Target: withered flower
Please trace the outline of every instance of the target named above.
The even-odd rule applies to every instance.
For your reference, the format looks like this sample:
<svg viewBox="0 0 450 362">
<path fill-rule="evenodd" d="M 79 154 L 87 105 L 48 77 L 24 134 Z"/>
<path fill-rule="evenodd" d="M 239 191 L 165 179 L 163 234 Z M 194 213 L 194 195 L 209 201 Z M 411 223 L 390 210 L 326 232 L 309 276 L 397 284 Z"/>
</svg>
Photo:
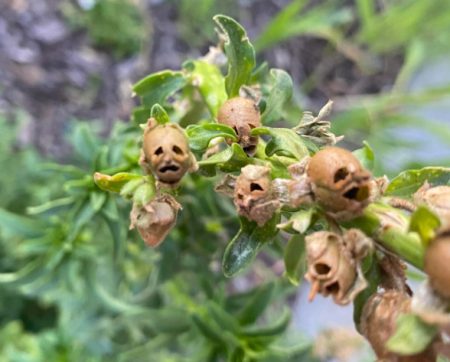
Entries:
<svg viewBox="0 0 450 362">
<path fill-rule="evenodd" d="M 260 226 L 264 225 L 273 215 L 280 205 L 279 201 L 274 196 L 270 174 L 270 168 L 263 166 L 248 165 L 241 169 L 241 173 L 236 180 L 234 190 L 234 203 L 239 214 L 250 220 L 255 221 Z"/>
<path fill-rule="evenodd" d="M 413 199 L 416 205 L 424 204 L 429 207 L 432 211 L 436 213 L 440 219 L 441 223 L 441 227 L 444 229 L 450 228 L 450 186 L 441 186 L 431 187 L 429 183 L 425 182 L 419 190 L 414 194 Z"/>
<path fill-rule="evenodd" d="M 254 136 L 251 136 L 251 130 L 261 126 L 261 118 L 259 110 L 253 100 L 241 97 L 236 97 L 228 100 L 220 107 L 218 114 L 218 122 L 232 127 L 235 131 L 238 137 L 238 142 L 246 153 L 251 156 L 255 154 L 258 141 L 258 137 Z"/>
<path fill-rule="evenodd" d="M 142 206 L 138 206 L 134 203 L 130 216 L 130 229 L 137 228 L 142 238 L 148 246 L 155 247 L 161 243 L 176 223 L 177 214 L 181 206 L 171 195 L 164 195 L 159 197 L 147 204 Z"/>
<path fill-rule="evenodd" d="M 341 221 L 351 219 L 360 214 L 370 201 L 374 183 L 369 172 L 362 167 L 360 163 L 352 153 L 344 149 L 335 147 L 328 147 L 319 151 L 311 158 L 307 168 L 307 174 L 311 181 L 312 186 L 312 190 L 317 201 L 326 211 L 330 216 Z"/>
<path fill-rule="evenodd" d="M 152 118 L 150 118 L 144 131 L 143 144 L 143 150 L 140 162 L 144 170 L 153 172 L 159 181 L 165 184 L 174 186 L 179 182 L 186 172 L 193 172 L 198 168 L 194 157 L 189 148 L 188 141 L 183 131 L 178 125 L 171 123 L 159 124 Z"/>
<path fill-rule="evenodd" d="M 450 230 L 435 237 L 435 239 L 431 241 L 425 253 L 424 266 L 424 271 L 428 274 L 430 285 L 440 294 L 444 297 L 450 298 L 450 275 L 448 268 L 450 261 Z"/>
<path fill-rule="evenodd" d="M 371 296 L 363 308 L 361 319 L 361 331 L 371 345 L 379 360 L 394 362 L 426 362 L 435 361 L 437 356 L 432 344 L 424 351 L 416 355 L 402 356 L 395 354 L 387 349 L 386 344 L 389 339 L 395 332 L 397 319 L 400 314 L 411 312 L 411 297 L 403 292 L 395 290 L 389 290 L 382 293 L 377 293 Z"/>
<path fill-rule="evenodd" d="M 372 241 L 361 232 L 355 229 L 351 229 L 342 236 L 332 232 L 324 231 L 316 232 L 310 235 L 305 238 L 307 254 L 308 269 L 305 278 L 312 284 L 309 299 L 313 300 L 317 292 L 325 296 L 331 295 L 335 303 L 343 305 L 350 303 L 360 291 L 366 288 L 367 283 L 364 277 L 359 263 L 372 247 Z"/>
</svg>

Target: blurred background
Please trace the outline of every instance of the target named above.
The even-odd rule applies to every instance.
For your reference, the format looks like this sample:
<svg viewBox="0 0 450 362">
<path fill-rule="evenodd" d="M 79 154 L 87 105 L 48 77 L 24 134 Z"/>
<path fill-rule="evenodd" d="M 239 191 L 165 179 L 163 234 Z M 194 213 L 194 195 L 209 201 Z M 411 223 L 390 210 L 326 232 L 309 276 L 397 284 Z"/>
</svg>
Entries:
<svg viewBox="0 0 450 362">
<path fill-rule="evenodd" d="M 256 51 L 258 62 L 288 71 L 293 78 L 295 93 L 287 109 L 291 119 L 300 119 L 303 110 L 317 111 L 330 99 L 334 100 L 333 132 L 345 136 L 342 146 L 355 150 L 366 139 L 376 154 L 376 174 L 392 176 L 404 169 L 433 165 L 450 166 L 450 1 L 380 0 L 329 1 L 241 0 L 0 0 L 0 260 L 0 361 L 95 361 L 106 360 L 143 361 L 222 361 L 217 344 L 198 347 L 202 340 L 184 341 L 190 323 L 175 313 L 200 300 L 213 299 L 231 313 L 234 303 L 225 300 L 228 291 L 251 291 L 268 278 L 274 286 L 270 299 L 279 310 L 275 296 L 278 290 L 294 309 L 290 335 L 299 352 L 293 361 L 342 361 L 371 359 L 352 352 L 366 348 L 352 327 L 351 308 L 338 308 L 321 299 L 307 306 L 304 293 L 277 283 L 277 262 L 268 263 L 273 273 L 268 276 L 265 265 L 231 284 L 217 271 L 225 243 L 238 228 L 228 201 L 215 198 L 209 183 L 193 176 L 184 188 L 207 195 L 200 201 L 184 196 L 185 211 L 178 229 L 171 234 L 173 243 L 156 251 L 145 249 L 134 233 L 127 233 L 127 206 L 96 190 L 90 175 L 102 165 L 119 166 L 134 159 L 137 135 L 129 130 L 131 113 L 138 101 L 131 96 L 131 86 L 147 74 L 164 69 L 179 69 L 186 59 L 202 57 L 217 41 L 212 16 L 220 12 L 233 17 L 245 27 Z M 194 270 L 200 259 L 205 261 L 205 271 L 180 276 L 181 271 Z M 220 285 L 221 296 L 206 293 L 205 284 Z M 189 214 L 199 220 L 198 225 L 189 225 Z M 159 321 L 156 326 L 142 322 L 145 318 Z M 118 244 L 125 239 L 129 241 L 119 253 Z M 157 329 L 175 323 L 169 332 Z M 120 253 L 119 263 L 110 256 Z M 182 257 L 177 268 L 171 265 Z M 191 281 L 193 290 L 185 290 Z M 208 239 L 218 244 L 208 246 Z"/>
</svg>

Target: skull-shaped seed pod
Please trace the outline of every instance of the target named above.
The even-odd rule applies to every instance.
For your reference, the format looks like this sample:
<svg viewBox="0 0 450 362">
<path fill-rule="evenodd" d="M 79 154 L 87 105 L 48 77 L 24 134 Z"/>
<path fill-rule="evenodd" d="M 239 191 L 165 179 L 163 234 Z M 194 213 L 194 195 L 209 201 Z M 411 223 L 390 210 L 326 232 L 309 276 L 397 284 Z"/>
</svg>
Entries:
<svg viewBox="0 0 450 362">
<path fill-rule="evenodd" d="M 416 355 L 404 356 L 400 356 L 388 350 L 385 344 L 395 332 L 397 319 L 400 314 L 411 312 L 411 298 L 405 293 L 394 290 L 389 290 L 382 293 L 375 294 L 370 297 L 364 306 L 361 317 L 361 332 L 369 342 L 380 361 L 405 362 L 426 362 L 435 361 L 437 356 L 432 344 L 424 351 Z"/>
<path fill-rule="evenodd" d="M 134 203 L 130 216 L 130 229 L 137 228 L 139 233 L 144 241 L 148 246 L 155 247 L 161 244 L 161 243 L 173 227 L 175 225 L 178 211 L 181 207 L 172 196 L 167 195 L 158 198 L 143 206 L 138 206 Z"/>
<path fill-rule="evenodd" d="M 328 147 L 319 151 L 311 158 L 307 167 L 307 174 L 311 182 L 312 190 L 316 200 L 326 211 L 329 215 L 341 221 L 351 219 L 360 214 L 370 201 L 373 188 L 374 188 L 374 182 L 371 178 L 371 174 L 362 167 L 360 163 L 352 153 L 344 149 L 336 147 Z"/>
<path fill-rule="evenodd" d="M 245 217 L 250 220 L 254 221 L 260 226 L 264 225 L 273 215 L 280 205 L 278 200 L 274 196 L 272 188 L 272 181 L 270 175 L 270 168 L 263 166 L 248 165 L 241 169 L 241 173 L 236 180 L 234 191 L 234 201 L 238 214 Z"/>
<path fill-rule="evenodd" d="M 423 204 L 427 205 L 428 207 L 438 215 L 441 221 L 441 227 L 444 229 L 450 228 L 450 186 L 440 186 L 432 187 L 427 182 L 413 195 L 414 203 L 418 205 Z"/>
<path fill-rule="evenodd" d="M 337 304 L 348 304 L 351 300 L 347 298 L 347 294 L 355 282 L 357 275 L 355 263 L 351 258 L 348 250 L 345 250 L 343 238 L 339 235 L 331 232 L 321 231 L 309 235 L 305 238 L 307 254 L 308 269 L 305 277 L 312 285 L 309 299 L 312 300 L 317 292 L 325 296 L 331 295 Z"/>
<path fill-rule="evenodd" d="M 261 116 L 258 108 L 254 101 L 250 99 L 241 97 L 236 97 L 228 100 L 220 107 L 218 114 L 218 122 L 232 127 L 235 131 L 238 137 L 238 142 L 246 153 L 251 156 L 255 154 L 258 141 L 258 137 L 255 136 L 251 136 L 251 130 L 261 126 Z"/>
<path fill-rule="evenodd" d="M 363 290 L 368 286 L 361 267 L 361 261 L 369 252 L 373 250 L 373 241 L 360 231 L 356 229 L 348 229 L 342 236 L 332 232 L 324 231 L 317 232 L 305 237 L 307 255 L 308 269 L 305 277 L 312 283 L 309 299 L 312 300 L 317 292 L 325 296 L 331 295 L 335 303 L 345 305 L 349 303 Z"/>
<path fill-rule="evenodd" d="M 179 182 L 186 172 L 192 172 L 196 170 L 197 166 L 194 155 L 190 152 L 187 138 L 182 130 L 178 125 L 171 123 L 161 124 L 157 124 L 153 118 L 150 118 L 144 131 L 143 142 L 143 155 L 140 162 L 144 170 L 151 170 L 159 181 L 165 184 L 175 186 Z"/>
<path fill-rule="evenodd" d="M 424 261 L 424 271 L 428 274 L 430 285 L 440 294 L 444 297 L 450 298 L 450 274 L 448 270 L 448 266 L 450 262 L 450 231 L 437 236 L 426 249 Z"/>
</svg>

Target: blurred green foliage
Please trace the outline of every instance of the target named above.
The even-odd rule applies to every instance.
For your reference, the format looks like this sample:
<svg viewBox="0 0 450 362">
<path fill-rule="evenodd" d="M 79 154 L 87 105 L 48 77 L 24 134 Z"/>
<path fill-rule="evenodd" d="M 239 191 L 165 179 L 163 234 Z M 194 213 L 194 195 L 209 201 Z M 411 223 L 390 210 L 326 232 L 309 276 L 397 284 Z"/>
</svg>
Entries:
<svg viewBox="0 0 450 362">
<path fill-rule="evenodd" d="M 111 53 L 118 58 L 123 58 L 138 54 L 142 47 L 143 40 L 151 36 L 148 21 L 138 3 L 132 0 L 94 0 L 91 7 L 82 8 L 69 2 L 65 2 L 61 5 L 63 12 L 70 23 L 77 27 L 85 29 L 94 46 L 98 48 Z"/>
<path fill-rule="evenodd" d="M 219 263 L 227 242 L 239 227 L 230 201 L 213 192 L 212 181 L 194 175 L 188 178 L 179 193 L 183 209 L 177 227 L 159 250 L 147 249 L 134 231 L 128 231 L 128 204 L 98 189 L 91 176 L 93 172 L 137 172 L 139 130 L 136 126 L 148 117 L 150 110 L 144 107 L 135 111 L 134 125 L 117 124 L 107 140 L 98 137 L 93 123 L 80 122 L 72 125 L 70 140 L 74 150 L 73 158 L 63 165 L 43 160 L 33 149 L 19 149 L 15 143 L 18 129 L 0 117 L 0 165 L 3 172 L 0 184 L 0 360 L 11 361 L 219 361 L 226 357 L 231 361 L 242 361 L 244 354 L 254 361 L 313 361 L 310 343 L 288 328 L 288 314 L 281 305 L 295 290 L 276 275 L 264 262 L 257 261 L 255 274 L 259 284 L 246 291 L 240 291 L 223 276 Z M 391 90 L 381 94 L 362 95 L 343 103 L 333 125 L 335 134 L 345 134 L 351 146 L 367 138 L 377 155 L 376 174 L 396 172 L 414 159 L 410 157 L 389 167 L 388 153 L 417 149 L 417 142 L 404 142 L 401 131 L 409 126 L 424 130 L 446 147 L 450 146 L 450 133 L 443 123 L 406 113 L 407 108 L 449 98 L 449 86 L 427 89 L 411 94 L 407 87 L 420 66 L 445 53 L 448 47 L 450 7 L 448 3 L 405 0 L 390 2 L 381 11 L 374 0 L 358 0 L 355 7 L 343 6 L 339 1 L 327 1 L 309 7 L 306 1 L 294 0 L 272 19 L 255 41 L 257 54 L 294 36 L 314 36 L 328 41 L 332 52 L 342 53 L 356 63 L 362 74 L 377 72 L 380 56 L 400 53 L 404 61 Z M 138 8 L 129 1 L 99 0 L 91 10 L 78 10 L 70 19 L 87 30 L 94 44 L 122 58 L 138 52 L 143 37 L 147 36 Z M 193 13 L 191 1 L 181 1 L 178 27 L 187 41 L 196 47 L 213 38 L 212 14 L 222 11 L 235 12 L 229 2 L 202 0 L 197 3 Z M 207 110 L 199 109 L 195 103 L 183 114 L 171 109 L 173 118 L 186 126 L 195 111 L 207 116 L 217 111 L 217 104 L 207 102 Z M 270 261 L 282 257 L 276 245 L 266 251 Z M 204 77 L 202 64 L 197 62 L 191 72 L 192 77 Z M 276 121 L 284 111 L 274 108 L 266 118 Z M 267 69 L 262 68 L 251 79 L 268 77 Z M 183 89 L 183 96 L 195 93 L 191 84 Z M 430 163 L 450 164 L 450 156 Z M 302 85 L 293 84 L 297 96 L 303 92 Z M 282 82 L 282 74 L 272 74 L 274 82 Z M 293 264 L 291 278 L 296 279 L 297 266 Z M 270 85 L 261 89 L 266 96 L 271 90 Z M 300 105 L 286 105 L 299 113 Z"/>
</svg>

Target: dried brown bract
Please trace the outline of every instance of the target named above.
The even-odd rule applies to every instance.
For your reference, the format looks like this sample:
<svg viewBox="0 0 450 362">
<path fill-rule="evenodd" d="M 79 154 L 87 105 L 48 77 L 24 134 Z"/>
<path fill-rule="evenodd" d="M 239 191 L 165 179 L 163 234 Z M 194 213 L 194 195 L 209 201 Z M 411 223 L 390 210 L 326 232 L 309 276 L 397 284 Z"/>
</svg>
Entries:
<svg viewBox="0 0 450 362">
<path fill-rule="evenodd" d="M 150 118 L 144 131 L 142 153 L 140 163 L 143 168 L 146 172 L 152 171 L 157 179 L 162 183 L 174 186 L 179 182 L 186 172 L 194 172 L 197 168 L 195 158 L 190 151 L 187 138 L 182 130 L 178 125 L 171 123 L 159 124 L 152 118 Z"/>
<path fill-rule="evenodd" d="M 450 186 L 441 186 L 431 187 L 428 182 L 425 182 L 423 186 L 414 194 L 413 199 L 417 205 L 424 204 L 430 208 L 434 212 L 439 216 L 441 223 L 441 227 L 444 229 L 450 228 Z"/>
<path fill-rule="evenodd" d="M 248 165 L 241 169 L 241 173 L 236 180 L 234 190 L 234 203 L 239 214 L 250 220 L 255 221 L 260 226 L 264 225 L 273 215 L 280 205 L 273 192 L 272 185 L 272 181 L 270 175 L 270 168 L 262 166 Z"/>
<path fill-rule="evenodd" d="M 426 250 L 424 262 L 424 270 L 428 275 L 430 284 L 438 293 L 447 298 L 450 298 L 450 274 L 448 269 L 450 262 L 450 231 L 437 236 L 430 244 Z"/>
<path fill-rule="evenodd" d="M 296 208 L 302 205 L 313 203 L 313 195 L 310 181 L 306 174 L 306 166 L 310 158 L 306 158 L 300 162 L 290 165 L 288 168 L 291 178 L 289 179 L 274 179 L 273 186 L 280 202 L 289 207 Z"/>
<path fill-rule="evenodd" d="M 331 295 L 336 303 L 343 305 L 350 303 L 356 296 L 361 291 L 366 288 L 367 283 L 364 277 L 359 263 L 372 248 L 372 241 L 359 231 L 355 229 L 351 229 L 342 236 L 332 232 L 324 231 L 317 232 L 309 235 L 305 238 L 306 244 L 308 268 L 305 278 L 312 283 L 309 299 L 312 300 L 317 292 L 325 296 Z"/>
<path fill-rule="evenodd" d="M 358 216 L 371 200 L 372 191 L 374 187 L 374 183 L 369 172 L 362 168 L 361 164 L 352 153 L 344 149 L 335 147 L 327 147 L 316 153 L 311 159 L 307 168 L 307 174 L 311 181 L 313 193 L 317 202 L 326 210 L 327 214 L 336 219 L 341 221 L 350 219 Z"/>
<path fill-rule="evenodd" d="M 255 154 L 258 141 L 258 137 L 254 136 L 251 136 L 251 130 L 261 126 L 261 118 L 259 110 L 257 106 L 253 100 L 241 97 L 236 97 L 226 101 L 219 110 L 218 115 L 218 122 L 229 126 L 233 128 L 238 136 L 238 142 L 246 153 L 251 156 Z"/>
<path fill-rule="evenodd" d="M 419 354 L 408 356 L 400 356 L 390 351 L 385 347 L 386 343 L 396 330 L 396 322 L 399 315 L 411 311 L 411 297 L 402 292 L 394 290 L 390 290 L 385 292 L 374 294 L 366 303 L 363 309 L 361 319 L 361 332 L 368 340 L 376 354 L 379 360 L 390 362 L 426 362 L 435 361 L 437 356 L 432 345 L 423 352 Z"/>
<path fill-rule="evenodd" d="M 148 246 L 155 247 L 159 245 L 163 241 L 174 225 L 175 225 L 178 211 L 181 207 L 173 197 L 169 195 L 163 195 L 143 206 L 138 206 L 134 203 L 130 216 L 130 229 L 137 228 L 142 238 Z"/>
</svg>

